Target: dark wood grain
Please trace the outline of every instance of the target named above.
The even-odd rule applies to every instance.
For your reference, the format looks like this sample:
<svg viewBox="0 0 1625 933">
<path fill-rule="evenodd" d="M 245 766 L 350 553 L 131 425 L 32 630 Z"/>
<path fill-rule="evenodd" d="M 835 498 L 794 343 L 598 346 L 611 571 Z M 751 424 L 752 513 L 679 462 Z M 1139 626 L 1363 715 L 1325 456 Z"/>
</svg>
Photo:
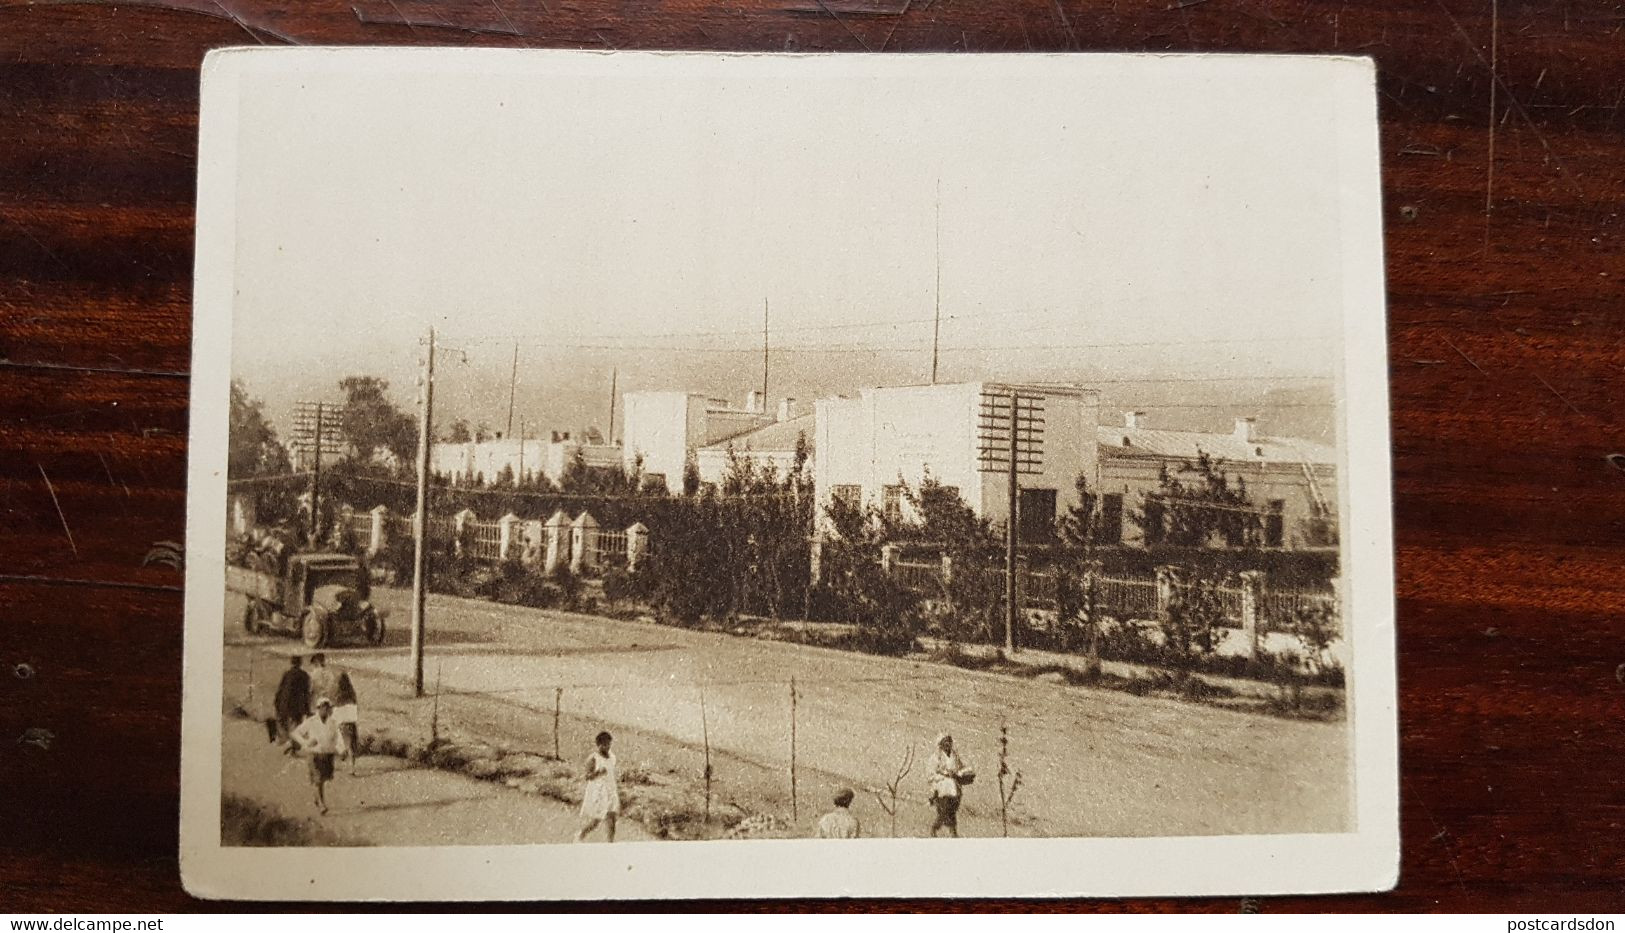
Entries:
<svg viewBox="0 0 1625 933">
<path fill-rule="evenodd" d="M 1227 0 L 1036 0 L 999 4 L 944 0 L 743 0 L 733 3 L 583 0 L 198 1 L 109 4 L 0 1 L 0 789 L 0 903 L 19 910 L 209 910 L 180 891 L 176 865 L 182 599 L 176 570 L 142 562 L 154 542 L 182 538 L 198 65 L 206 49 L 232 44 L 337 43 L 834 51 L 1110 50 L 1346 53 L 1375 56 L 1380 72 L 1399 588 L 1404 863 L 1401 888 L 1387 895 L 1264 901 L 1262 910 L 1595 910 L 1625 907 L 1624 685 L 1616 674 L 1625 659 L 1625 472 L 1607 457 L 1625 449 L 1615 413 L 1625 392 L 1625 117 L 1625 10 L 1610 2 Z M 1003 904 L 1033 909 L 1238 910 L 1234 900 Z M 868 909 L 989 907 L 988 903 L 874 902 Z M 29 727 L 53 732 L 49 750 L 14 741 Z"/>
</svg>

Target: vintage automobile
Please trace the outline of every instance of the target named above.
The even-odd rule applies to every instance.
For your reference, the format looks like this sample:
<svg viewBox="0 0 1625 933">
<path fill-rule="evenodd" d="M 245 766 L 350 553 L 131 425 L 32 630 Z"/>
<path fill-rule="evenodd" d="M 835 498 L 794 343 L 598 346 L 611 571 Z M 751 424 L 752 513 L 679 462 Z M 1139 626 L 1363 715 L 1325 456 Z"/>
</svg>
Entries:
<svg viewBox="0 0 1625 933">
<path fill-rule="evenodd" d="M 246 602 L 240 619 L 245 630 L 256 634 L 268 632 L 298 636 L 310 648 L 320 648 L 343 642 L 381 644 L 385 635 L 385 615 L 369 603 L 370 583 L 368 571 L 356 557 L 340 553 L 303 553 L 290 555 L 280 576 L 262 569 L 228 565 L 226 569 L 226 589 L 241 594 Z"/>
</svg>

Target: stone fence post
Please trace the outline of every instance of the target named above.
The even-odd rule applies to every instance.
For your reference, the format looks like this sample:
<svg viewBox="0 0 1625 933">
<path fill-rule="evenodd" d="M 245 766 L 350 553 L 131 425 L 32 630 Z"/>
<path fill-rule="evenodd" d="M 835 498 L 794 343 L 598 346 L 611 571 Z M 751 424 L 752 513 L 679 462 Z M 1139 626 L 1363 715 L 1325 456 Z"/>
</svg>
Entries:
<svg viewBox="0 0 1625 933">
<path fill-rule="evenodd" d="M 470 524 L 476 521 L 477 517 L 472 509 L 465 509 L 453 515 L 453 551 L 456 556 L 464 556 L 465 535 Z"/>
<path fill-rule="evenodd" d="M 369 511 L 371 517 L 367 553 L 369 557 L 373 557 L 380 553 L 388 546 L 388 510 L 386 506 L 379 504 Z"/>
<path fill-rule="evenodd" d="M 232 527 L 237 536 L 246 536 L 256 525 L 256 512 L 255 501 L 251 496 L 244 494 L 233 495 L 232 506 Z"/>
<path fill-rule="evenodd" d="M 626 551 L 627 567 L 629 572 L 637 572 L 649 547 L 649 530 L 642 522 L 637 522 L 626 529 Z"/>
<path fill-rule="evenodd" d="M 886 544 L 881 549 L 881 565 L 884 573 L 890 574 L 894 571 L 898 560 L 899 546 L 892 544 Z"/>
<path fill-rule="evenodd" d="M 521 561 L 528 566 L 533 566 L 540 562 L 545 546 L 545 535 L 543 521 L 534 519 L 523 522 L 521 531 L 522 543 Z"/>
<path fill-rule="evenodd" d="M 940 557 L 941 571 L 940 569 L 942 583 L 945 587 L 951 585 L 953 578 L 953 558 L 949 555 L 945 553 Z"/>
<path fill-rule="evenodd" d="M 1157 613 L 1159 618 L 1166 618 L 1169 606 L 1173 600 L 1174 568 L 1166 565 L 1160 565 L 1155 568 Z"/>
<path fill-rule="evenodd" d="M 333 524 L 329 531 L 329 540 L 331 547 L 335 550 L 344 550 L 346 542 L 353 539 L 353 524 L 354 508 L 347 503 L 343 503 L 335 513 Z"/>
<path fill-rule="evenodd" d="M 517 558 L 518 554 L 514 551 L 515 537 L 515 531 L 520 521 L 517 515 L 510 512 L 499 518 L 499 549 L 498 558 L 502 561 Z"/>
<path fill-rule="evenodd" d="M 594 569 L 597 565 L 599 524 L 585 509 L 571 525 L 571 570 L 578 574 Z"/>
<path fill-rule="evenodd" d="M 1253 570 L 1240 572 L 1238 576 L 1241 595 L 1241 625 L 1242 655 L 1249 658 L 1256 656 L 1263 632 L 1260 615 L 1262 604 L 1264 572 Z"/>
<path fill-rule="evenodd" d="M 809 539 L 809 584 L 815 586 L 821 582 L 822 574 L 822 558 L 823 542 L 821 538 L 815 537 Z"/>
<path fill-rule="evenodd" d="M 569 546 L 568 538 L 570 523 L 568 518 L 562 510 L 558 510 L 544 523 L 545 550 L 544 573 L 552 573 L 565 561 Z"/>
</svg>

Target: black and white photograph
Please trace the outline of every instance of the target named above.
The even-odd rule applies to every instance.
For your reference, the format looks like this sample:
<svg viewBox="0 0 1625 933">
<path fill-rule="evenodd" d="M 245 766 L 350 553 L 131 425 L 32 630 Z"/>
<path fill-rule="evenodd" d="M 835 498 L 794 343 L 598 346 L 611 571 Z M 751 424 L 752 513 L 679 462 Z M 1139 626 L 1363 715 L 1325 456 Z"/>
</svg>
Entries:
<svg viewBox="0 0 1625 933">
<path fill-rule="evenodd" d="M 1350 58 L 1096 55 L 809 55 L 242 49 L 213 53 L 204 67 L 188 542 L 182 865 L 188 889 L 209 897 L 330 899 L 1235 894 L 1386 889 L 1398 871 L 1389 446 L 1374 92 L 1370 62 Z"/>
</svg>

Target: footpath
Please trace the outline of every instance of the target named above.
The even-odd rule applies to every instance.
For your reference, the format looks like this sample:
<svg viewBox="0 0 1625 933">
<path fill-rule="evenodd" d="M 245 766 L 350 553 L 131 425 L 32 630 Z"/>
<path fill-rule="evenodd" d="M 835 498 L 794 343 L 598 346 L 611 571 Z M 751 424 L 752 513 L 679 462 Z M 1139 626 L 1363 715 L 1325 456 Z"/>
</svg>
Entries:
<svg viewBox="0 0 1625 933">
<path fill-rule="evenodd" d="M 397 757 L 361 755 L 352 777 L 348 762 L 338 761 L 334 779 L 327 787 L 328 813 L 320 816 L 314 806 L 305 757 L 286 755 L 278 745 L 268 743 L 263 723 L 228 716 L 223 723 L 223 792 L 259 806 L 270 815 L 299 822 L 317 844 L 398 846 L 543 844 L 570 842 L 578 826 L 576 809 L 564 803 L 456 773 L 416 766 Z M 617 827 L 617 840 L 633 841 L 651 838 L 637 822 L 623 819 Z M 602 840 L 601 828 L 590 838 Z"/>
</svg>

